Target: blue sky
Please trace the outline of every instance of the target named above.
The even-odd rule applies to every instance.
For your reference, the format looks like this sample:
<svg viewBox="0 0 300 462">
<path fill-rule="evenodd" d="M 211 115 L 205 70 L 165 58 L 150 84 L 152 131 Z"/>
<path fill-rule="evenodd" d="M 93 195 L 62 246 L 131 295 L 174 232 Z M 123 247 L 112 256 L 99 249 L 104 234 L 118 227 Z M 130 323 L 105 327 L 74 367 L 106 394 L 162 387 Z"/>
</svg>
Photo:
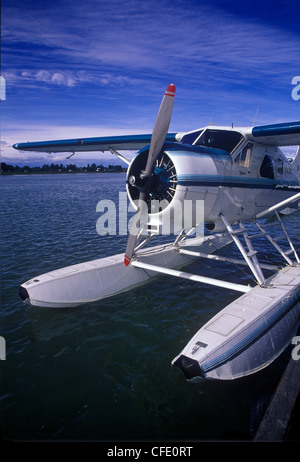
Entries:
<svg viewBox="0 0 300 462">
<path fill-rule="evenodd" d="M 63 161 L 66 156 L 18 152 L 11 147 L 13 143 L 31 141 L 120 134 L 151 133 L 161 99 L 169 83 L 176 84 L 176 94 L 170 131 L 188 131 L 209 124 L 245 126 L 255 125 L 300 120 L 300 101 L 291 99 L 292 77 L 300 75 L 300 5 L 294 1 L 286 1 L 174 0 L 85 0 L 54 0 L 47 2 L 40 0 L 2 0 L 2 60 L 1 73 L 6 81 L 6 100 L 1 102 L 1 160 L 15 164 L 39 165 L 43 163 Z M 85 164 L 92 160 L 100 163 L 121 161 L 106 154 L 87 153 L 71 157 L 74 163 Z"/>
</svg>

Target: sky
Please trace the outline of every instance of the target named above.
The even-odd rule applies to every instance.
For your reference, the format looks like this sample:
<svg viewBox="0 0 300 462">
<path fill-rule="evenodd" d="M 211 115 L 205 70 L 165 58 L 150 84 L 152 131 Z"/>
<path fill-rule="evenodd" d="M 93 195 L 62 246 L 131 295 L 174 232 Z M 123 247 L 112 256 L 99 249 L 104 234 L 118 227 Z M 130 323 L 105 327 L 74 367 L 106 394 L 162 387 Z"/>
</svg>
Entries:
<svg viewBox="0 0 300 462">
<path fill-rule="evenodd" d="M 12 148 L 12 144 L 20 142 L 142 133 L 151 133 L 164 91 L 170 83 L 176 84 L 176 95 L 169 132 L 190 131 L 210 124 L 232 126 L 248 126 L 300 120 L 300 101 L 292 98 L 292 79 L 300 74 L 300 3 L 293 0 L 280 1 L 208 0 L 54 0 L 1 0 L 1 72 L 6 84 L 6 99 L 1 101 L 1 161 L 17 165 L 36 165 L 65 161 L 67 154 L 47 154 L 20 152 Z M 85 153 L 72 156 L 72 163 L 84 165 L 92 161 L 100 163 L 121 163 L 108 153 Z"/>
</svg>

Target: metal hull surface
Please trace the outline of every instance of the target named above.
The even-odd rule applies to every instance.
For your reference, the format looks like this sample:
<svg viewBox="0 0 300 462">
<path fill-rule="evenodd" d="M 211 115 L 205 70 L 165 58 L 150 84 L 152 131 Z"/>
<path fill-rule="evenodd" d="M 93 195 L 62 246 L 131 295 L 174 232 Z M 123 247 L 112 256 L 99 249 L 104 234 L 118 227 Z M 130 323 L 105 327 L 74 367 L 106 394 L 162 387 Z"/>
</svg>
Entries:
<svg viewBox="0 0 300 462">
<path fill-rule="evenodd" d="M 286 267 L 268 279 L 265 286 L 257 286 L 231 303 L 217 314 L 196 333 L 180 354 L 171 362 L 182 370 L 188 380 L 195 381 L 203 379 L 231 380 L 252 374 L 265 367 L 278 357 L 289 344 L 296 333 L 300 320 L 300 265 Z"/>
<path fill-rule="evenodd" d="M 20 296 L 26 304 L 48 308 L 63 308 L 74 307 L 106 298 L 131 289 L 148 281 L 158 273 L 130 266 L 124 267 L 124 253 L 90 261 L 52 271 L 36 277 L 22 284 L 19 289 Z M 180 268 L 190 263 L 194 258 L 179 253 L 172 243 L 148 248 L 137 253 L 139 261 L 160 265 L 170 268 Z M 198 237 L 186 240 L 179 247 L 192 247 L 209 253 L 228 244 L 232 240 L 222 234 L 206 237 Z M 213 239 L 214 246 L 209 245 Z"/>
</svg>

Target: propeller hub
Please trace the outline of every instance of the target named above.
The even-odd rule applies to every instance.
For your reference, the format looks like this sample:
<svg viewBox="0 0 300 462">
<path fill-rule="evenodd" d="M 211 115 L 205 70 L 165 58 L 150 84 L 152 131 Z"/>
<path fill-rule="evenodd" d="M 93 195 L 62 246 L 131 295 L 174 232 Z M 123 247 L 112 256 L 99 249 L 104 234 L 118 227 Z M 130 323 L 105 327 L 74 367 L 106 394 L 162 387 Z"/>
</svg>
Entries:
<svg viewBox="0 0 300 462">
<path fill-rule="evenodd" d="M 177 179 L 177 175 L 175 167 L 167 152 L 162 152 L 158 157 L 153 172 L 151 176 L 144 176 L 144 167 L 147 160 L 148 150 L 141 152 L 135 159 L 131 165 L 128 172 L 127 190 L 129 197 L 132 202 L 136 202 L 138 200 L 140 191 L 145 191 L 147 194 L 146 200 L 148 204 L 148 210 L 151 211 L 151 201 L 164 201 L 166 207 L 172 200 L 176 191 Z"/>
<path fill-rule="evenodd" d="M 128 183 L 133 186 L 136 186 L 136 179 L 134 175 L 131 175 L 128 180 Z"/>
</svg>

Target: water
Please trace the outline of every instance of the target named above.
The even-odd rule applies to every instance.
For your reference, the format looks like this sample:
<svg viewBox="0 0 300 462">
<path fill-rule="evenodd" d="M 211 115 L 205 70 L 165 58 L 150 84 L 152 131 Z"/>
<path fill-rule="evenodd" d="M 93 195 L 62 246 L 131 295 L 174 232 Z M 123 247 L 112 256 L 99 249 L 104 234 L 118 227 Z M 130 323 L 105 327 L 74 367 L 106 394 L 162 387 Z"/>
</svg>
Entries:
<svg viewBox="0 0 300 462">
<path fill-rule="evenodd" d="M 77 308 L 59 310 L 35 308 L 24 305 L 18 295 L 19 284 L 44 272 L 73 264 L 122 252 L 126 246 L 127 236 L 99 236 L 96 231 L 97 218 L 96 205 L 102 199 L 118 200 L 119 191 L 125 191 L 125 174 L 71 174 L 65 175 L 1 176 L 1 264 L 2 294 L 0 335 L 6 339 L 6 361 L 1 361 L 1 416 L 2 438 L 11 440 L 152 441 L 185 441 L 251 439 L 259 414 L 260 404 L 270 397 L 286 363 L 284 355 L 264 371 L 247 378 L 231 382 L 204 382 L 196 385 L 187 382 L 179 369 L 171 367 L 171 361 L 201 326 L 236 297 L 237 293 L 163 276 L 144 286 L 106 300 Z M 299 248 L 298 214 L 285 218 L 292 237 Z M 205 269 L 207 276 L 222 277 L 225 269 L 209 262 Z M 278 262 L 277 258 L 264 242 L 261 248 L 266 252 L 265 261 Z M 236 267 L 227 266 L 226 278 L 236 281 Z M 198 264 L 194 263 L 186 270 L 199 272 Z"/>
</svg>

